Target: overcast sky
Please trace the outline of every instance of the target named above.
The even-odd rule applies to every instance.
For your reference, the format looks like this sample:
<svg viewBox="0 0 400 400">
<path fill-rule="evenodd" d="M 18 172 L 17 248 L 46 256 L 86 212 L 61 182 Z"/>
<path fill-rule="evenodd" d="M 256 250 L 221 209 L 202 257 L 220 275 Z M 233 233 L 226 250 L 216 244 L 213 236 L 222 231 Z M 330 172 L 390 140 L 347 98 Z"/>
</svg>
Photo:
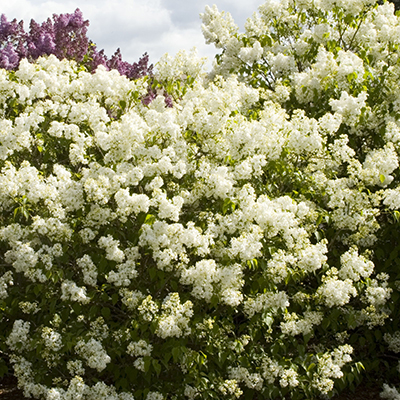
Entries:
<svg viewBox="0 0 400 400">
<path fill-rule="evenodd" d="M 99 50 L 105 48 L 105 53 L 109 58 L 119 46 L 123 56 L 123 60 L 131 62 L 137 61 L 143 53 L 147 51 L 153 64 L 166 52 L 173 55 L 180 49 L 190 50 L 194 46 L 198 49 L 199 55 L 212 59 L 215 52 L 214 46 L 206 45 L 201 30 L 201 21 L 198 14 L 204 11 L 206 5 L 216 4 L 219 10 L 229 11 L 242 31 L 245 21 L 262 4 L 262 0 L 196 0 L 24 0 L 0 0 L 0 14 L 4 13 L 8 20 L 15 19 L 24 21 L 25 30 L 29 30 L 29 22 L 32 18 L 37 22 L 42 22 L 54 14 L 73 13 L 77 7 L 82 11 L 84 19 L 89 20 L 88 37 L 97 44 Z"/>
</svg>

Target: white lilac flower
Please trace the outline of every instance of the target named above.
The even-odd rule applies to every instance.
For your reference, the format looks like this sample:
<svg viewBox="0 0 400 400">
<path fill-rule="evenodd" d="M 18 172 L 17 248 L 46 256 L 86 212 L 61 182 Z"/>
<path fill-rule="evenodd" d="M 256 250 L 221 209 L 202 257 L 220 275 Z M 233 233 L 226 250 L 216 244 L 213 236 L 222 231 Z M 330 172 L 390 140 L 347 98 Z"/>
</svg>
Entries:
<svg viewBox="0 0 400 400">
<path fill-rule="evenodd" d="M 280 378 L 279 382 L 281 386 L 281 387 L 285 387 L 289 386 L 290 387 L 294 387 L 298 386 L 300 382 L 298 381 L 299 376 L 297 372 L 291 368 L 287 369 L 282 369 L 280 372 Z"/>
<path fill-rule="evenodd" d="M 159 310 L 159 306 L 156 302 L 152 300 L 152 296 L 148 295 L 141 303 L 137 308 L 144 320 L 149 322 L 152 321 L 155 316 L 158 312 Z M 138 296 L 142 297 L 140 293 L 139 295 L 133 291 L 134 301 L 140 297 Z"/>
<path fill-rule="evenodd" d="M 192 294 L 195 298 L 204 299 L 209 302 L 214 292 L 213 287 L 213 283 L 218 281 L 218 277 L 217 266 L 215 260 L 201 260 L 196 263 L 195 266 L 183 270 L 181 274 L 180 281 L 183 284 L 193 284 Z"/>
<path fill-rule="evenodd" d="M 256 373 L 250 373 L 249 370 L 243 367 L 230 367 L 228 371 L 230 379 L 235 380 L 238 382 L 243 382 L 247 387 L 251 389 L 260 390 L 263 386 L 263 378 L 260 374 Z"/>
<path fill-rule="evenodd" d="M 30 340 L 29 336 L 30 328 L 30 322 L 21 320 L 19 319 L 14 322 L 12 330 L 6 341 L 7 346 L 12 350 L 19 352 L 23 351 L 25 349 L 29 348 Z"/>
<path fill-rule="evenodd" d="M 330 99 L 330 104 L 334 112 L 336 112 L 342 116 L 344 122 L 353 127 L 356 124 L 361 113 L 362 108 L 366 106 L 366 100 L 368 96 L 366 92 L 362 92 L 356 97 L 350 95 L 345 91 L 343 91 L 339 100 Z"/>
<path fill-rule="evenodd" d="M 244 301 L 244 310 L 245 314 L 251 318 L 255 313 L 259 313 L 265 311 L 270 310 L 276 313 L 281 309 L 283 310 L 290 306 L 289 298 L 286 292 L 282 291 L 275 292 L 269 292 L 258 294 L 255 298 L 249 297 Z"/>
<path fill-rule="evenodd" d="M 129 343 L 128 347 L 127 348 L 127 353 L 133 356 L 137 357 L 150 356 L 153 348 L 153 346 L 145 341 L 141 339 L 141 340 L 134 342 Z"/>
<path fill-rule="evenodd" d="M 205 11 L 201 16 L 203 22 L 202 26 L 203 34 L 205 38 L 207 43 L 214 43 L 218 47 L 224 47 L 232 36 L 237 32 L 238 28 L 234 22 L 230 14 L 230 13 L 221 12 L 220 14 L 215 4 L 213 7 L 206 6 Z"/>
<path fill-rule="evenodd" d="M 145 297 L 145 296 L 142 292 L 135 290 L 137 291 L 131 291 L 126 288 L 123 288 L 119 290 L 119 294 L 121 298 L 122 303 L 130 310 L 136 310 L 139 304 Z"/>
<path fill-rule="evenodd" d="M 397 390 L 396 388 L 392 387 L 385 383 L 384 385 L 383 383 L 383 392 L 380 393 L 380 397 L 384 399 L 393 400 L 400 400 L 400 394 Z"/>
<path fill-rule="evenodd" d="M 317 293 L 319 295 L 322 297 L 322 302 L 329 307 L 343 306 L 349 302 L 352 296 L 357 296 L 357 291 L 353 284 L 352 280 L 348 279 L 343 280 L 339 279 L 335 276 L 331 276 L 326 278 L 323 284 L 318 288 Z"/>
<path fill-rule="evenodd" d="M 9 286 L 12 286 L 13 284 L 13 276 L 12 271 L 6 271 L 0 278 L 0 299 L 2 300 L 6 298 L 7 298 L 8 294 L 7 290 Z"/>
<path fill-rule="evenodd" d="M 319 390 L 321 393 L 325 394 L 329 392 L 333 389 L 334 379 L 340 378 L 344 375 L 341 369 L 344 365 L 352 360 L 351 355 L 354 349 L 349 345 L 342 345 L 330 352 L 326 352 L 320 356 L 318 356 L 317 365 L 317 374 L 313 378 L 312 386 Z"/>
<path fill-rule="evenodd" d="M 224 395 L 232 395 L 236 398 L 240 398 L 240 397 L 243 393 L 243 392 L 240 388 L 237 381 L 234 379 L 225 379 L 218 387 L 219 391 Z"/>
<path fill-rule="evenodd" d="M 38 306 L 38 302 L 30 302 L 24 301 L 26 302 L 20 302 L 18 305 L 22 312 L 26 314 L 36 314 L 40 309 Z"/>
<path fill-rule="evenodd" d="M 75 282 L 67 280 L 62 283 L 61 288 L 62 293 L 61 298 L 61 300 L 68 301 L 75 301 L 79 302 L 83 304 L 86 304 L 90 302 L 90 298 L 87 295 L 86 291 L 86 287 L 78 287 Z"/>
<path fill-rule="evenodd" d="M 98 241 L 99 246 L 104 249 L 105 249 L 106 253 L 106 259 L 118 262 L 122 262 L 125 258 L 125 254 L 124 253 L 119 247 L 120 244 L 118 240 L 113 239 L 111 235 L 107 235 L 106 237 L 102 236 Z"/>
<path fill-rule="evenodd" d="M 85 371 L 81 360 L 71 360 L 67 362 L 67 368 L 71 376 L 80 376 L 84 375 Z"/>
<path fill-rule="evenodd" d="M 156 334 L 161 338 L 186 336 L 191 333 L 191 328 L 189 326 L 190 319 L 193 315 L 193 309 L 192 311 L 193 304 L 190 300 L 182 304 L 178 293 L 170 293 L 164 300 L 162 304 L 162 312 L 158 320 Z"/>
<path fill-rule="evenodd" d="M 350 279 L 356 282 L 362 278 L 366 278 L 370 276 L 374 270 L 374 266 L 373 262 L 368 260 L 363 256 L 358 254 L 357 248 L 353 247 L 342 255 L 340 259 L 341 265 L 338 275 L 341 279 Z"/>
<path fill-rule="evenodd" d="M 85 360 L 89 367 L 96 369 L 100 372 L 106 368 L 107 364 L 111 362 L 111 359 L 106 352 L 100 342 L 92 338 L 86 342 L 82 340 L 78 341 L 77 345 L 75 347 L 75 352 Z"/>
<path fill-rule="evenodd" d="M 89 255 L 85 254 L 82 258 L 76 260 L 77 264 L 82 271 L 83 275 L 83 281 L 86 285 L 95 286 L 97 283 L 97 275 L 98 275 L 96 266 Z"/>
<path fill-rule="evenodd" d="M 56 352 L 60 350 L 62 346 L 62 338 L 61 334 L 49 327 L 43 327 L 41 336 L 44 342 L 45 347 L 49 350 L 54 351 Z"/>
<path fill-rule="evenodd" d="M 313 332 L 314 326 L 319 325 L 322 321 L 323 317 L 323 313 L 316 311 L 305 311 L 304 318 L 300 318 L 298 314 L 292 313 L 288 313 L 284 315 L 284 322 L 281 322 L 280 326 L 283 333 L 287 335 L 293 336 L 301 334 L 305 335 L 309 334 Z"/>
</svg>

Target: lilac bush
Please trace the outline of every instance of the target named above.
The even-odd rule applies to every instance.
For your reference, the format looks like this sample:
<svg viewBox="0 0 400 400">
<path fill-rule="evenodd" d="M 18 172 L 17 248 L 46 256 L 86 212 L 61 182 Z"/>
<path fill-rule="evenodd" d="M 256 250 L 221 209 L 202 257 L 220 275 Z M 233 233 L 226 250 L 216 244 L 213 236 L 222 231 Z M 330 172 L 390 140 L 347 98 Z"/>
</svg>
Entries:
<svg viewBox="0 0 400 400">
<path fill-rule="evenodd" d="M 164 55 L 157 64 L 152 78 L 131 79 L 102 64 L 103 54 L 96 52 L 98 65 L 94 72 L 54 54 L 30 62 L 24 57 L 16 70 L 0 69 L 0 244 L 2 251 L 0 267 L 0 350 L 8 355 L 25 395 L 48 400 L 162 400 L 307 399 L 328 398 L 359 380 L 364 370 L 381 370 L 387 383 L 382 397 L 397 400 L 398 358 L 400 351 L 399 279 L 400 175 L 400 21 L 390 3 L 379 4 L 371 0 L 267 0 L 248 21 L 242 35 L 229 14 L 207 7 L 203 17 L 205 38 L 222 50 L 211 77 L 202 70 L 202 61 L 181 51 L 175 58 Z M 9 40 L 9 65 L 19 44 Z M 4 24 L 4 31 L 14 32 L 19 26 Z M 50 39 L 42 39 L 43 47 L 52 48 Z M 122 66 L 118 53 L 113 62 Z M 82 62 L 89 62 L 90 50 Z"/>
</svg>

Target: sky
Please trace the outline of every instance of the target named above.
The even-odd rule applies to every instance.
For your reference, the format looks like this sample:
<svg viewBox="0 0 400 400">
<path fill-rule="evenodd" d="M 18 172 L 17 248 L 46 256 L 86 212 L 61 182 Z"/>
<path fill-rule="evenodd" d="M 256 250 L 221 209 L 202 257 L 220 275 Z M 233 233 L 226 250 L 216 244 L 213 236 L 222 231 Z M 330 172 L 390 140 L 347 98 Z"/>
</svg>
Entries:
<svg viewBox="0 0 400 400">
<path fill-rule="evenodd" d="M 77 7 L 82 11 L 85 20 L 89 20 L 88 37 L 96 44 L 98 49 L 104 49 L 106 54 L 109 58 L 119 46 L 124 61 L 135 62 L 146 52 L 150 55 L 150 63 L 155 63 L 165 53 L 172 55 L 182 49 L 189 50 L 196 47 L 200 56 L 206 56 L 209 60 L 206 66 L 210 66 L 216 51 L 213 45 L 206 45 L 202 34 L 199 14 L 204 11 L 206 5 L 216 4 L 218 9 L 230 12 L 242 32 L 246 21 L 263 1 L 261 0 L 194 0 L 45 0 L 0 0 L 0 14 L 5 14 L 8 20 L 24 20 L 25 31 L 29 31 L 29 22 L 32 18 L 37 22 L 42 22 L 54 14 L 73 13 Z"/>
</svg>

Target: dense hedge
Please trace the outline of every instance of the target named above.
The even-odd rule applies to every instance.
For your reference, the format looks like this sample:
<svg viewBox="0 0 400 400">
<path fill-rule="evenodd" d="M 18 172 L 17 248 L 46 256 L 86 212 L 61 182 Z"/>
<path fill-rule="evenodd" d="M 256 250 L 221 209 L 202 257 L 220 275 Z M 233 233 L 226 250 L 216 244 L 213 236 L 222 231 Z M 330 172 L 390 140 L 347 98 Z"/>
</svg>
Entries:
<svg viewBox="0 0 400 400">
<path fill-rule="evenodd" d="M 62 399 L 256 399 L 311 399 L 353 387 L 366 374 L 384 377 L 390 385 L 398 383 L 397 354 L 400 350 L 398 265 L 400 206 L 399 172 L 400 114 L 399 21 L 390 2 L 379 5 L 372 0 L 340 1 L 326 0 L 266 1 L 246 24 L 246 32 L 240 34 L 230 15 L 208 7 L 202 16 L 205 38 L 222 50 L 210 75 L 205 73 L 194 54 L 179 53 L 175 58 L 164 56 L 157 65 L 154 76 L 134 80 L 99 65 L 93 74 L 74 61 L 60 60 L 53 54 L 32 62 L 22 57 L 17 70 L 0 69 L 0 244 L 2 251 L 0 267 L 0 350 L 9 357 L 24 394 L 49 400 Z M 383 398 L 400 398 L 395 388 L 384 386 Z M 142 101 L 150 86 L 154 97 L 151 102 Z"/>
</svg>

